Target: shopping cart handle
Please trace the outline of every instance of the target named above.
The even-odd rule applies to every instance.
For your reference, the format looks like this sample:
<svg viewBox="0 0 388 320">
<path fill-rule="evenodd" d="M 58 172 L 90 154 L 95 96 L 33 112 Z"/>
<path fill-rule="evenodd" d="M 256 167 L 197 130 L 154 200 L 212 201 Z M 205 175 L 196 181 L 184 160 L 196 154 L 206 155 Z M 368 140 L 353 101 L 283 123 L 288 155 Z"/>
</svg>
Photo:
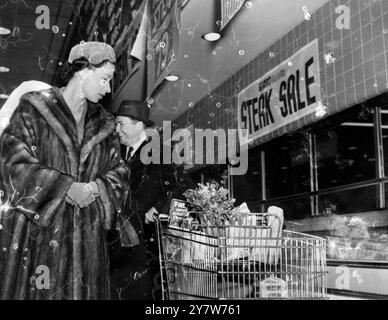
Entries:
<svg viewBox="0 0 388 320">
<path fill-rule="evenodd" d="M 167 214 L 160 214 L 159 213 L 158 218 L 161 222 L 167 222 L 169 219 L 169 215 Z"/>
</svg>

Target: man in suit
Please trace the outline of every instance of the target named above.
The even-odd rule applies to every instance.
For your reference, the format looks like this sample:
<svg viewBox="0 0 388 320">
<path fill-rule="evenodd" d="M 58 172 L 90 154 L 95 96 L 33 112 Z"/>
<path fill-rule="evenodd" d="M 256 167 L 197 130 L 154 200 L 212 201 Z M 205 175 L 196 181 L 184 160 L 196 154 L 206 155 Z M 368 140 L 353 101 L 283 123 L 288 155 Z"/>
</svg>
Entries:
<svg viewBox="0 0 388 320">
<path fill-rule="evenodd" d="M 176 169 L 173 165 L 159 164 L 143 164 L 141 157 L 141 150 L 151 140 L 147 137 L 146 130 L 151 128 L 154 123 L 149 118 L 149 106 L 144 102 L 126 100 L 122 102 L 116 116 L 117 125 L 116 130 L 122 145 L 122 156 L 131 171 L 129 179 L 129 193 L 126 198 L 124 209 L 121 214 L 124 220 L 128 220 L 137 232 L 139 243 L 119 241 L 118 232 L 114 231 L 110 238 L 112 299 L 161 299 L 160 276 L 158 241 L 155 229 L 155 215 L 162 213 L 168 213 L 172 197 L 179 197 L 185 189 L 194 185 L 186 185 L 186 180 Z M 162 162 L 161 148 L 159 155 Z"/>
</svg>

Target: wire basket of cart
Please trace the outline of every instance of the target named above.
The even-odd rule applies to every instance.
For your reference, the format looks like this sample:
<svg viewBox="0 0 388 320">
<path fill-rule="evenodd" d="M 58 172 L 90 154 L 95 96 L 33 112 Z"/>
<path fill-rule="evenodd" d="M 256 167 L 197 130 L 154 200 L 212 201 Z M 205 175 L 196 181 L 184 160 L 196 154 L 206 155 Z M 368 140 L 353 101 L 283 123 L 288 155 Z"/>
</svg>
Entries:
<svg viewBox="0 0 388 320">
<path fill-rule="evenodd" d="M 185 299 L 327 299 L 326 284 L 326 239 L 311 235 L 287 230 L 283 230 L 283 217 L 274 211 L 267 213 L 252 213 L 246 216 L 243 224 L 233 224 L 220 226 L 196 224 L 193 220 L 183 221 L 179 227 L 170 225 L 167 220 L 161 216 L 158 223 L 158 230 L 160 241 L 160 261 L 164 299 L 180 300 Z"/>
</svg>

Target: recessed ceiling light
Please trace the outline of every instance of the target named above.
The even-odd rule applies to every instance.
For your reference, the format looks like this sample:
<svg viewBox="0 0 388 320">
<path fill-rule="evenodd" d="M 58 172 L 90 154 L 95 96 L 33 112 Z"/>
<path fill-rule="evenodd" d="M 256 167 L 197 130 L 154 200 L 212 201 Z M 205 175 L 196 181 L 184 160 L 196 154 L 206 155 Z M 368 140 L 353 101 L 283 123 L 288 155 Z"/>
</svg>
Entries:
<svg viewBox="0 0 388 320">
<path fill-rule="evenodd" d="M 180 77 L 176 75 L 169 75 L 165 77 L 165 79 L 172 82 L 175 81 L 179 80 Z"/>
<path fill-rule="evenodd" d="M 10 69 L 6 67 L 2 66 L 0 66 L 0 72 L 5 73 L 10 71 Z"/>
<path fill-rule="evenodd" d="M 11 30 L 8 29 L 3 27 L 0 27 L 0 35 L 7 35 L 11 33 Z"/>
<path fill-rule="evenodd" d="M 204 39 L 208 41 L 212 41 L 211 42 L 219 40 L 221 38 L 221 34 L 219 33 L 213 32 L 209 32 L 211 33 L 207 33 L 202 36 L 203 38 Z"/>
<path fill-rule="evenodd" d="M 9 96 L 6 94 L 0 94 L 0 99 L 8 99 Z"/>
</svg>

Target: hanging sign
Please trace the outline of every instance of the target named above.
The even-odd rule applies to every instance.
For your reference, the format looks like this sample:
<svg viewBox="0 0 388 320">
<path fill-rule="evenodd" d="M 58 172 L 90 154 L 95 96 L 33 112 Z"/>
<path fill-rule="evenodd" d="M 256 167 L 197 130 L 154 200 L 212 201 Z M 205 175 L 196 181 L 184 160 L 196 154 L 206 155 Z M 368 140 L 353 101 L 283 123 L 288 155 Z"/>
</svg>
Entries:
<svg viewBox="0 0 388 320">
<path fill-rule="evenodd" d="M 319 58 L 318 51 L 318 40 L 314 41 L 302 48 L 292 56 L 238 93 L 238 129 L 246 129 L 249 141 L 260 139 L 279 130 L 278 135 L 281 129 L 284 134 L 291 128 L 294 129 L 305 125 L 301 119 L 318 111 L 322 106 L 320 91 Z M 289 125 L 293 123 L 293 127 Z"/>
<path fill-rule="evenodd" d="M 148 0 L 147 5 L 147 11 L 149 23 L 147 33 L 148 42 L 147 46 L 148 50 L 147 55 L 147 72 L 148 76 L 147 95 L 151 96 L 152 92 L 161 84 L 164 79 L 173 69 L 175 65 L 179 47 L 179 37 L 180 15 L 181 9 L 180 0 Z"/>
<path fill-rule="evenodd" d="M 116 70 L 112 87 L 112 93 L 114 96 L 123 88 L 125 84 L 138 69 L 140 65 L 142 57 L 142 53 L 145 49 L 146 44 L 143 40 L 145 37 L 146 28 L 142 28 L 145 17 L 144 18 L 145 2 L 139 9 L 136 16 L 133 19 L 130 24 L 126 25 L 121 35 L 116 42 L 114 48 L 116 55 Z"/>
<path fill-rule="evenodd" d="M 245 0 L 221 0 L 221 23 L 220 30 L 222 31 L 238 12 L 242 7 L 244 4 Z"/>
</svg>

